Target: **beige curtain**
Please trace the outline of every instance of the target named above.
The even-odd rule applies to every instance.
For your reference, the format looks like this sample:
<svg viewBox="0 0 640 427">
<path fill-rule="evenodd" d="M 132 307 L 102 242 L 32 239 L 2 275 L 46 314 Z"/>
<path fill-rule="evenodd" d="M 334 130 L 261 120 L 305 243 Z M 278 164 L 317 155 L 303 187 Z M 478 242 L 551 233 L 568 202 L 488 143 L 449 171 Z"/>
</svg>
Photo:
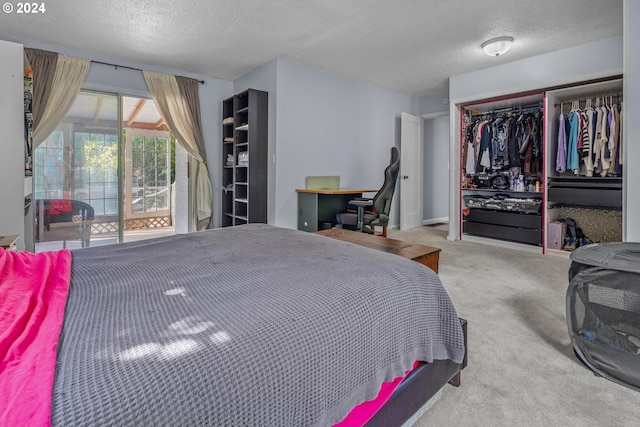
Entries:
<svg viewBox="0 0 640 427">
<path fill-rule="evenodd" d="M 206 153 L 204 149 L 203 135 L 196 136 L 197 132 L 201 133 L 199 108 L 194 110 L 188 107 L 189 102 L 181 92 L 175 76 L 146 71 L 143 72 L 148 88 L 165 122 L 183 148 L 197 161 L 195 199 L 194 197 L 196 228 L 200 230 L 211 227 L 212 207 L 212 191 L 206 161 Z"/>
<path fill-rule="evenodd" d="M 50 93 L 58 59 L 58 54 L 53 52 L 45 51 L 37 49 L 25 48 L 25 53 L 29 61 L 33 75 L 33 92 L 32 105 L 33 127 L 36 128 L 39 126 L 44 108 L 49 101 Z"/>
<path fill-rule="evenodd" d="M 60 54 L 58 54 L 57 62 L 54 68 L 55 72 L 51 80 L 48 99 L 41 99 L 36 102 L 42 103 L 41 110 L 38 115 L 38 124 L 34 120 L 33 139 L 33 148 L 37 147 L 53 132 L 60 122 L 68 112 L 76 98 L 87 75 L 90 65 L 90 61 L 86 59 L 72 57 Z M 37 77 L 34 70 L 34 82 Z"/>
<path fill-rule="evenodd" d="M 189 116 L 189 121 L 191 125 L 194 142 L 203 161 L 198 163 L 197 177 L 200 169 L 204 168 L 208 176 L 206 151 L 202 126 L 200 109 L 199 90 L 200 82 L 194 79 L 180 76 L 176 76 L 175 79 L 181 94 L 185 111 Z M 204 186 L 200 189 L 205 192 L 199 194 L 194 202 L 194 207 L 197 212 L 203 211 L 207 205 L 210 209 L 212 204 L 210 183 L 208 189 Z M 212 217 L 210 212 L 209 216 L 202 219 L 197 218 L 197 229 L 202 230 L 207 229 L 212 227 Z M 201 202 L 202 206 L 198 206 Z"/>
</svg>

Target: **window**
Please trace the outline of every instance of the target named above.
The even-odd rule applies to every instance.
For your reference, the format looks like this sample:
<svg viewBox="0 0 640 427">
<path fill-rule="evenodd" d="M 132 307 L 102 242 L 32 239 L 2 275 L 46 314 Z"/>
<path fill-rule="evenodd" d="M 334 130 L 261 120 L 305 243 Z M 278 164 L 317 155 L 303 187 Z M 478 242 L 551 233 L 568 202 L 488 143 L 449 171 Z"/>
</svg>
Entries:
<svg viewBox="0 0 640 427">
<path fill-rule="evenodd" d="M 94 209 L 97 216 L 118 216 L 118 181 L 117 176 L 118 138 L 116 133 L 74 132 L 74 191 L 71 198 L 89 203 Z"/>
<path fill-rule="evenodd" d="M 64 172 L 65 168 L 64 157 L 64 134 L 62 130 L 56 130 L 35 150 L 34 157 L 34 194 L 36 199 L 55 199 L 64 198 Z"/>
<path fill-rule="evenodd" d="M 126 211 L 134 216 L 138 214 L 152 214 L 165 215 L 169 210 L 169 204 L 171 177 L 170 156 L 171 150 L 170 137 L 168 131 L 155 131 L 139 129 L 127 129 L 127 169 L 126 176 L 130 177 L 131 185 L 126 187 L 130 194 L 127 198 Z"/>
</svg>

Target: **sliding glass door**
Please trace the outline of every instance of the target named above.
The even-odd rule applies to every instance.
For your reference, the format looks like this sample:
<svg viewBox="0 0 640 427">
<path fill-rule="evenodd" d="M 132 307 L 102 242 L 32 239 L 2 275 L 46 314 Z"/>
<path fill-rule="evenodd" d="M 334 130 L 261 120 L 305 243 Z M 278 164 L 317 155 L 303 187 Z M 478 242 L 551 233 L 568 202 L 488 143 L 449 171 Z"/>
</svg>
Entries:
<svg viewBox="0 0 640 427">
<path fill-rule="evenodd" d="M 172 147 L 170 135 L 157 110 L 153 101 L 110 94 L 82 91 L 67 115 L 52 134 L 34 151 L 33 194 L 35 251 L 103 245 L 173 233 L 171 214 L 171 171 Z"/>
<path fill-rule="evenodd" d="M 34 152 L 34 186 L 33 198 L 35 217 L 35 251 L 83 247 L 94 245 L 117 243 L 120 239 L 119 166 L 120 128 L 118 124 L 119 102 L 117 95 L 89 92 L 81 92 L 66 116 L 56 129 Z"/>
</svg>

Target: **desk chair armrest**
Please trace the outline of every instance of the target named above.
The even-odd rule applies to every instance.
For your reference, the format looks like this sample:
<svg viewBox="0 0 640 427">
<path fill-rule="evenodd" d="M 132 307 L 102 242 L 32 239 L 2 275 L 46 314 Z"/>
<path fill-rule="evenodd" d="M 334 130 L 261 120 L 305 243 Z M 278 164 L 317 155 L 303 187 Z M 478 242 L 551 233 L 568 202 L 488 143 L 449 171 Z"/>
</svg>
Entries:
<svg viewBox="0 0 640 427">
<path fill-rule="evenodd" d="M 357 207 L 357 229 L 364 232 L 364 213 L 365 207 L 373 206 L 374 200 L 372 199 L 361 198 L 357 198 L 350 201 L 348 203 Z"/>
<path fill-rule="evenodd" d="M 373 205 L 373 199 L 360 198 L 356 198 L 356 199 L 351 200 L 347 203 L 360 207 L 364 207 L 371 206 Z"/>
</svg>

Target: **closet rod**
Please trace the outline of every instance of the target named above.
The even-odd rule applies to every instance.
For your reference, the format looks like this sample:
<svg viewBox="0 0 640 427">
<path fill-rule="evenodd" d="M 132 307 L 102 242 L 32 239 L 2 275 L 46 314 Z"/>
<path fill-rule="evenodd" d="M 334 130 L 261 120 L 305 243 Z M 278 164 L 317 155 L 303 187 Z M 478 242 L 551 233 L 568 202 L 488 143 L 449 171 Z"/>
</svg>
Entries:
<svg viewBox="0 0 640 427">
<path fill-rule="evenodd" d="M 594 100 L 598 98 L 601 98 L 614 97 L 618 98 L 618 102 L 622 101 L 623 95 L 621 92 L 611 92 L 613 93 L 601 94 L 594 96 L 589 96 L 581 98 L 562 101 L 559 103 L 555 103 L 553 107 L 557 107 L 567 103 L 570 103 L 574 101 L 585 102 L 588 100 Z"/>
<path fill-rule="evenodd" d="M 501 108 L 487 111 L 482 113 L 478 112 L 477 114 L 473 114 L 473 109 L 468 111 L 473 115 L 489 115 L 498 113 L 509 112 L 519 112 L 523 110 L 534 109 L 542 109 L 542 103 L 534 103 L 536 104 L 531 104 L 520 106 L 514 106 Z"/>
<path fill-rule="evenodd" d="M 140 71 L 142 72 L 143 70 L 138 68 L 127 66 L 98 61 L 94 60 L 90 61 L 97 64 L 107 65 L 108 66 L 112 66 L 116 69 L 120 68 L 133 70 Z M 201 84 L 204 84 L 205 82 L 204 80 L 200 80 L 194 79 L 197 81 Z"/>
</svg>

